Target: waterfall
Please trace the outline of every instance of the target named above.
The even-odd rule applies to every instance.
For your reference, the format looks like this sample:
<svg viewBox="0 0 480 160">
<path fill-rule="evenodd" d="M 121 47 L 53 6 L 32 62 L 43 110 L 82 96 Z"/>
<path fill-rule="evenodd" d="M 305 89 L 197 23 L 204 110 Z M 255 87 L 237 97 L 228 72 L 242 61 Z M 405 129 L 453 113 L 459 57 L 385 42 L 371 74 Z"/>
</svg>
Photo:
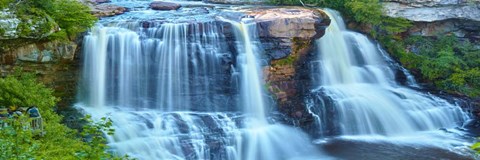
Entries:
<svg viewBox="0 0 480 160">
<path fill-rule="evenodd" d="M 227 22 L 231 25 L 234 35 L 227 35 L 219 23 L 213 21 L 189 23 L 181 22 L 161 23 L 123 20 L 116 16 L 116 22 L 108 19 L 96 25 L 84 39 L 84 50 L 82 78 L 82 87 L 79 93 L 80 98 L 79 107 L 95 118 L 107 116 L 112 119 L 116 134 L 108 137 L 109 146 L 116 152 L 141 159 L 228 159 L 233 160 L 315 158 L 322 157 L 317 148 L 313 146 L 307 134 L 298 129 L 269 121 L 266 109 L 272 105 L 265 104 L 262 77 L 262 70 L 257 58 L 262 52 L 255 23 L 250 19 L 244 19 L 240 22 Z M 224 59 L 236 54 L 235 64 L 231 65 Z M 292 141 L 287 146 L 284 142 L 285 137 Z"/>
<path fill-rule="evenodd" d="M 389 136 L 410 134 L 420 131 L 437 130 L 441 128 L 452 128 L 460 125 L 469 118 L 459 107 L 451 104 L 444 100 L 429 94 L 422 93 L 402 86 L 395 82 L 395 74 L 387 62 L 385 53 L 364 35 L 346 30 L 344 23 L 338 12 L 326 9 L 326 13 L 331 17 L 331 23 L 323 37 L 316 41 L 318 58 L 315 63 L 319 68 L 319 77 L 313 77 L 316 81 L 314 92 L 314 100 L 306 101 L 310 104 L 308 109 L 316 116 L 323 117 L 315 119 L 320 128 L 338 130 L 336 134 L 345 135 L 385 135 Z M 325 122 L 325 113 L 332 113 L 329 118 L 333 118 L 335 122 Z M 410 79 L 411 86 L 415 86 L 414 81 Z"/>
<path fill-rule="evenodd" d="M 96 26 L 85 39 L 85 54 L 84 81 L 89 88 L 86 92 L 89 106 L 121 105 L 136 108 L 154 108 L 164 111 L 197 110 L 211 110 L 211 108 L 220 109 L 229 98 L 216 94 L 225 90 L 214 86 L 222 83 L 222 77 L 217 77 L 225 73 L 220 68 L 220 59 L 226 52 L 226 48 L 221 46 L 222 37 L 214 24 L 173 24 L 167 23 L 157 27 L 145 28 L 136 28 L 135 31 L 118 27 L 108 27 Z"/>
<path fill-rule="evenodd" d="M 229 78 L 230 73 L 222 69 L 220 62 L 225 55 L 230 54 L 227 49 L 224 38 L 214 22 L 196 23 L 167 23 L 159 24 L 151 23 L 148 27 L 144 27 L 141 22 L 123 22 L 107 27 L 100 24 L 94 27 L 84 40 L 84 61 L 82 86 L 87 86 L 80 91 L 82 108 L 89 114 L 96 118 L 108 116 L 114 119 L 115 136 L 108 137 L 109 145 L 117 152 L 142 159 L 234 159 L 236 154 L 236 142 L 241 135 L 238 125 L 240 117 L 236 111 L 236 94 L 228 94 Z"/>
<path fill-rule="evenodd" d="M 267 106 L 263 100 L 264 94 L 263 84 L 261 76 L 262 71 L 259 65 L 258 58 L 262 51 L 258 46 L 260 45 L 256 25 L 252 18 L 243 18 L 241 23 L 229 21 L 236 28 L 237 50 L 239 54 L 237 57 L 238 68 L 240 69 L 240 79 L 241 85 L 240 89 L 241 99 L 240 107 L 242 107 L 246 115 L 250 115 L 244 123 L 243 138 L 237 146 L 240 154 L 236 156 L 236 160 L 271 159 L 317 159 L 321 157 L 325 159 L 311 143 L 308 139 L 308 135 L 297 129 L 280 124 L 269 124 L 267 120 L 266 111 Z M 288 137 L 290 141 L 288 145 L 284 143 L 284 137 Z"/>
<path fill-rule="evenodd" d="M 241 102 L 240 106 L 244 108 L 245 113 L 253 115 L 252 117 L 256 120 L 258 125 L 266 125 L 265 101 L 263 99 L 264 94 L 263 87 L 264 83 L 260 81 L 262 80 L 261 75 L 262 72 L 259 65 L 257 61 L 257 55 L 259 55 L 261 51 L 257 47 L 259 42 L 257 37 L 254 37 L 257 35 L 256 30 L 256 23 L 251 22 L 253 19 L 244 18 L 242 23 L 232 23 L 236 27 L 237 46 L 239 55 L 237 57 L 238 68 L 240 69 L 241 76 L 240 78 L 241 86 L 240 90 L 241 94 Z"/>
</svg>

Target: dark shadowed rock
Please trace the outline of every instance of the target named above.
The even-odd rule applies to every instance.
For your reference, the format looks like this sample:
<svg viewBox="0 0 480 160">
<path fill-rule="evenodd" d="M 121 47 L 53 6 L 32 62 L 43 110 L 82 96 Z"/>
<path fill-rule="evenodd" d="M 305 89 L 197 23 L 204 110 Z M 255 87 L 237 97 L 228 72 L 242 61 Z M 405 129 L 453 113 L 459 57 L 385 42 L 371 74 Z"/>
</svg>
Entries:
<svg viewBox="0 0 480 160">
<path fill-rule="evenodd" d="M 169 2 L 155 1 L 150 4 L 150 8 L 154 10 L 176 10 L 182 6 L 179 4 Z"/>
</svg>

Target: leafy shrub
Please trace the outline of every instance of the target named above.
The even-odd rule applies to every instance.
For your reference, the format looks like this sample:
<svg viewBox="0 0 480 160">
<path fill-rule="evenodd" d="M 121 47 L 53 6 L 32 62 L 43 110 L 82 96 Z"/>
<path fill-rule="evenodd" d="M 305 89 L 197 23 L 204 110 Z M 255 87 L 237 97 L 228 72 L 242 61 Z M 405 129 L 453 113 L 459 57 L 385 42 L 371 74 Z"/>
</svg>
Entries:
<svg viewBox="0 0 480 160">
<path fill-rule="evenodd" d="M 95 23 L 96 17 L 90 14 L 90 10 L 89 7 L 76 0 L 24 0 L 15 2 L 11 9 L 15 10 L 17 15 L 22 21 L 19 31 L 24 35 L 29 35 L 34 32 L 43 33 L 47 33 L 53 30 L 56 23 L 61 28 L 48 39 L 61 39 L 66 40 L 75 38 L 80 33 L 85 31 Z M 32 27 L 40 21 L 50 22 L 42 26 L 36 26 L 35 32 L 31 30 Z M 9 0 L 0 0 L 0 5 L 5 7 L 13 1 Z M 42 17 L 40 18 L 34 18 L 36 17 Z"/>
<path fill-rule="evenodd" d="M 14 1 L 15 0 L 0 0 L 0 9 L 2 9 L 7 8 L 10 3 Z"/>
<path fill-rule="evenodd" d="M 32 131 L 26 128 L 29 119 L 23 116 L 11 119 L 0 119 L 0 124 L 7 123 L 10 125 L 0 127 L 0 150 L 0 159 L 124 159 L 121 157 L 117 157 L 108 152 L 105 139 L 103 133 L 113 134 L 111 127 L 112 122 L 106 118 L 99 122 L 92 122 L 87 115 L 87 123 L 80 135 L 77 131 L 71 129 L 60 123 L 62 117 L 54 112 L 53 108 L 58 99 L 52 95 L 52 90 L 37 82 L 34 75 L 30 74 L 25 74 L 18 71 L 14 74 L 0 79 L 0 106 L 5 106 L 14 105 L 22 107 L 27 107 L 33 105 L 38 106 L 42 116 L 45 135 L 41 136 L 37 136 L 33 135 Z M 84 138 L 89 138 L 90 140 L 83 141 Z"/>
<path fill-rule="evenodd" d="M 480 95 L 480 68 L 479 66 L 480 50 L 474 48 L 468 41 L 462 42 L 457 39 L 453 36 L 441 36 L 437 38 L 416 36 L 413 36 L 406 39 L 404 45 L 409 47 L 402 47 L 405 48 L 410 48 L 411 52 L 402 52 L 394 56 L 399 57 L 400 62 L 410 69 L 417 69 L 419 75 L 423 81 L 435 84 L 438 88 L 451 93 L 462 94 L 474 97 Z"/>
</svg>

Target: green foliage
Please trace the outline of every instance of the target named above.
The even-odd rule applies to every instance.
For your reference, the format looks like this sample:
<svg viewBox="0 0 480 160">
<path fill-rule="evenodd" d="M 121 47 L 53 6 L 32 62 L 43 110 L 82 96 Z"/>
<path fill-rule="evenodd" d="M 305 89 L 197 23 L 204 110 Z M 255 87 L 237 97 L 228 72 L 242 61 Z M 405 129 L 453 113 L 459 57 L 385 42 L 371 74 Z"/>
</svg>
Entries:
<svg viewBox="0 0 480 160">
<path fill-rule="evenodd" d="M 480 154 L 480 142 L 477 142 L 473 144 L 470 148 L 476 151 L 477 154 Z"/>
<path fill-rule="evenodd" d="M 412 22 L 406 19 L 402 18 L 395 18 L 383 16 L 381 22 L 380 29 L 386 32 L 387 35 L 393 35 L 407 31 L 407 29 L 411 27 L 412 26 Z"/>
<path fill-rule="evenodd" d="M 45 87 L 42 83 L 38 83 L 35 78 L 33 74 L 22 74 L 18 69 L 15 74 L 7 77 L 0 79 L 0 104 L 7 106 L 21 106 L 26 107 L 36 105 L 42 110 L 51 110 L 51 106 L 52 108 L 58 100 L 57 98 L 52 96 L 53 91 L 50 89 Z"/>
<path fill-rule="evenodd" d="M 14 1 L 15 0 L 0 0 L 0 9 L 2 9 L 8 7 L 8 5 Z"/>
<path fill-rule="evenodd" d="M 96 17 L 90 14 L 90 9 L 86 6 L 76 0 L 36 0 L 37 4 L 42 8 L 50 15 L 52 16 L 55 21 L 59 24 L 60 28 L 64 29 L 69 38 L 74 38 L 77 34 L 85 31 L 95 23 Z"/>
<path fill-rule="evenodd" d="M 107 142 L 105 138 L 103 137 L 104 133 L 109 134 L 107 135 L 112 135 L 114 134 L 114 130 L 112 127 L 112 123 L 111 119 L 103 117 L 100 122 L 96 122 L 92 120 L 90 115 L 87 115 L 84 119 L 87 123 L 87 124 L 83 126 L 83 130 L 81 134 L 81 136 L 85 138 L 87 143 L 90 147 L 83 151 L 77 154 L 83 158 L 88 159 L 109 159 L 113 158 L 112 155 L 108 154 L 103 154 L 105 150 L 109 149 L 108 148 L 106 144 Z"/>
<path fill-rule="evenodd" d="M 24 74 L 17 70 L 17 73 L 0 79 L 0 106 L 16 105 L 22 107 L 26 107 L 32 105 L 37 105 L 40 110 L 43 120 L 44 132 L 43 136 L 35 136 L 33 132 L 28 128 L 29 119 L 25 117 L 21 117 L 2 120 L 2 124 L 9 124 L 7 125 L 0 125 L 0 137 L 0 148 L 3 152 L 0 152 L 0 159 L 128 159 L 128 157 L 117 157 L 108 152 L 105 139 L 103 133 L 113 134 L 111 127 L 112 121 L 106 118 L 99 122 L 94 122 L 89 120 L 90 116 L 87 116 L 85 128 L 80 134 L 75 130 L 73 130 L 60 123 L 62 117 L 57 114 L 53 111 L 53 107 L 58 99 L 52 95 L 52 90 L 47 88 L 42 84 L 37 82 L 33 74 Z"/>
<path fill-rule="evenodd" d="M 293 65 L 296 61 L 297 59 L 295 55 L 290 55 L 285 58 L 279 60 L 274 63 L 274 65 L 278 65 L 282 66 L 287 65 Z"/>
<path fill-rule="evenodd" d="M 413 36 L 406 39 L 403 43 L 390 37 L 390 38 L 381 39 L 382 42 L 393 56 L 398 58 L 403 65 L 421 77 L 422 81 L 432 83 L 438 88 L 451 93 L 466 95 L 472 97 L 480 96 L 480 68 L 479 64 L 480 60 L 480 50 L 473 47 L 473 45 L 468 42 L 463 42 L 459 41 L 453 36 L 441 36 L 437 38 L 432 38 L 417 36 Z M 409 48 L 411 52 L 406 52 L 404 48 Z"/>
<path fill-rule="evenodd" d="M 3 119 L 5 120 L 0 119 L 0 127 L 0 143 L 0 159 L 18 160 L 25 159 L 34 159 L 36 150 L 38 150 L 40 143 L 37 141 L 35 141 L 33 133 L 27 128 L 25 124 L 29 124 L 29 120 L 26 116 L 22 116 L 15 119 Z"/>
<path fill-rule="evenodd" d="M 357 22 L 368 23 L 366 24 L 376 25 L 380 24 L 382 20 L 382 7 L 378 0 L 352 0 L 345 3 L 345 7 L 353 17 Z"/>
<path fill-rule="evenodd" d="M 75 0 L 23 0 L 13 3 L 15 5 L 9 8 L 15 10 L 16 14 L 22 21 L 19 25 L 18 31 L 24 37 L 39 37 L 38 34 L 43 35 L 43 34 L 50 35 L 50 32 L 54 31 L 58 32 L 51 35 L 48 39 L 53 40 L 55 39 L 66 40 L 75 38 L 78 34 L 85 31 L 95 23 L 96 17 L 90 14 L 90 9 L 79 1 Z M 10 0 L 0 0 L 0 6 L 8 6 L 2 4 L 12 4 Z M 60 30 L 55 28 L 58 24 Z"/>
</svg>

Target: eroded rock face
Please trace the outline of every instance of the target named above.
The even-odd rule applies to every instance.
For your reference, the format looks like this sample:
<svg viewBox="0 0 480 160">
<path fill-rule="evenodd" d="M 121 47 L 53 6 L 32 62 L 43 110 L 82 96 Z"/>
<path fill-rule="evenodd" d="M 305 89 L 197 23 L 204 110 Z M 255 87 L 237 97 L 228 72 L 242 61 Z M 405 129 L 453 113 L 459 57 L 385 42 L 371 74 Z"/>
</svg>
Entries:
<svg viewBox="0 0 480 160">
<path fill-rule="evenodd" d="M 150 8 L 154 10 L 176 10 L 180 8 L 182 6 L 179 4 L 168 2 L 159 1 L 155 1 L 150 4 Z"/>
<path fill-rule="evenodd" d="M 73 60 L 74 58 L 77 47 L 77 44 L 72 42 L 67 42 L 51 41 L 46 43 L 38 44 L 30 44 L 20 47 L 16 49 L 0 55 L 0 64 L 14 64 L 18 60 L 26 62 L 44 63 L 55 62 L 62 60 Z"/>
<path fill-rule="evenodd" d="M 390 2 L 388 3 L 384 3 L 384 7 L 386 15 L 393 17 L 400 17 L 408 19 L 414 21 L 429 22 L 445 20 L 450 19 L 462 19 L 467 20 L 480 21 L 480 4 L 471 2 L 469 3 L 465 2 L 465 3 L 456 2 L 458 3 L 434 3 L 432 2 L 427 5 L 421 5 L 417 3 L 400 3 Z"/>
<path fill-rule="evenodd" d="M 270 65 L 264 68 L 264 79 L 269 92 L 271 93 L 281 112 L 302 123 L 307 123 L 311 118 L 305 109 L 303 95 L 309 92 L 310 80 L 308 75 L 309 71 L 307 67 L 314 44 L 314 40 L 323 36 L 324 32 L 330 21 L 327 15 L 316 9 L 309 9 L 298 7 L 288 7 L 284 8 L 256 8 L 245 11 L 247 17 L 252 17 L 257 24 L 258 33 L 266 55 L 269 56 Z"/>
<path fill-rule="evenodd" d="M 409 29 L 408 34 L 412 35 L 431 36 L 450 34 L 460 38 L 464 38 L 474 42 L 480 41 L 480 0 L 386 0 L 383 4 L 386 16 L 405 18 L 414 22 L 414 26 Z"/>
<path fill-rule="evenodd" d="M 264 77 L 269 92 L 273 94 L 276 101 L 281 112 L 296 120 L 301 124 L 306 123 L 312 118 L 306 109 L 305 103 L 303 97 L 310 92 L 309 91 L 311 82 L 309 74 L 310 72 L 309 67 L 309 60 L 313 59 L 311 54 L 314 48 L 312 40 L 307 40 L 295 39 L 293 43 L 293 49 L 291 54 L 286 59 L 272 60 L 271 65 L 264 68 Z"/>
<path fill-rule="evenodd" d="M 330 21 L 328 17 L 322 12 L 316 9 L 309 9 L 298 7 L 291 7 L 289 8 L 278 8 L 256 9 L 248 10 L 247 15 L 254 18 L 255 22 L 257 22 L 257 26 L 260 38 L 266 51 L 273 60 L 283 58 L 289 55 L 292 51 L 292 39 L 311 40 L 316 39 L 323 36 L 325 28 L 329 25 Z"/>
<path fill-rule="evenodd" d="M 385 2 L 394 2 L 411 6 L 416 7 L 436 7 L 452 5 L 456 5 L 470 3 L 477 1 L 478 3 L 478 0 L 382 0 Z"/>
</svg>

